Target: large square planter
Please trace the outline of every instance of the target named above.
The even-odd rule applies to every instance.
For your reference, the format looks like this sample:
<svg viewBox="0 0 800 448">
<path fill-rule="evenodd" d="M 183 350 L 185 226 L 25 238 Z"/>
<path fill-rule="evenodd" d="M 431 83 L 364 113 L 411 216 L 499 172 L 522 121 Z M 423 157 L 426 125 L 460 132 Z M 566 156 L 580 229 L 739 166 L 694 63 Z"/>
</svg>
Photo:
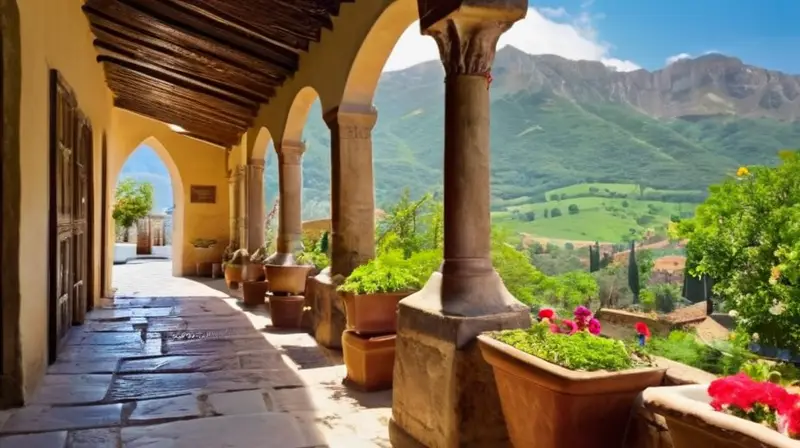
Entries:
<svg viewBox="0 0 800 448">
<path fill-rule="evenodd" d="M 411 294 L 411 292 L 403 292 L 399 293 L 382 293 L 357 295 L 343 292 L 342 297 L 346 313 L 347 329 L 364 335 L 369 334 L 378 334 L 395 333 L 397 326 L 397 309 L 399 301 Z"/>
<path fill-rule="evenodd" d="M 768 427 L 714 410 L 709 404 L 711 400 L 707 392 L 708 384 L 667 387 L 659 387 L 646 389 L 642 395 L 644 407 L 664 417 L 671 436 L 674 448 L 692 448 L 696 447 L 713 448 L 800 448 L 800 441 L 791 439 Z"/>
<path fill-rule="evenodd" d="M 264 266 L 267 280 L 269 283 L 271 292 L 291 294 L 304 294 L 306 283 L 309 273 L 314 267 L 306 265 L 276 265 L 266 264 Z"/>
<path fill-rule="evenodd" d="M 359 390 L 368 391 L 376 391 L 392 388 L 396 335 L 370 336 L 360 335 L 352 331 L 345 331 L 342 336 L 343 357 L 347 370 L 346 384 Z"/>
<path fill-rule="evenodd" d="M 511 441 L 514 447 L 558 448 L 569 447 L 595 448 L 621 447 L 636 397 L 644 388 L 661 385 L 665 372 L 664 368 L 645 368 L 614 372 L 599 371 L 595 372 L 572 371 L 523 352 L 485 335 L 477 337 L 484 359 L 492 366 L 502 409 Z"/>
</svg>

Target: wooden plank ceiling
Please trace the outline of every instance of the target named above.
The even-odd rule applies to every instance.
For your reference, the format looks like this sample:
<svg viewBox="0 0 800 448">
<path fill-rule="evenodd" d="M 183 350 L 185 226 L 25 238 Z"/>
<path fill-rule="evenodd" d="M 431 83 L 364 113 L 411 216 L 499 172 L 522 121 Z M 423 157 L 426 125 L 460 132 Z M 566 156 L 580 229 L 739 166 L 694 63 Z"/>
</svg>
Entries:
<svg viewBox="0 0 800 448">
<path fill-rule="evenodd" d="M 184 128 L 186 134 L 224 147 L 237 144 L 242 133 L 251 125 L 261 103 L 268 102 L 280 85 L 298 69 L 300 53 L 308 50 L 310 42 L 319 41 L 321 30 L 332 27 L 331 17 L 338 15 L 340 3 L 354 0 L 86 0 L 83 8 L 96 38 L 94 44 L 98 52 L 98 62 L 103 64 L 108 84 L 115 97 L 115 106 Z"/>
</svg>

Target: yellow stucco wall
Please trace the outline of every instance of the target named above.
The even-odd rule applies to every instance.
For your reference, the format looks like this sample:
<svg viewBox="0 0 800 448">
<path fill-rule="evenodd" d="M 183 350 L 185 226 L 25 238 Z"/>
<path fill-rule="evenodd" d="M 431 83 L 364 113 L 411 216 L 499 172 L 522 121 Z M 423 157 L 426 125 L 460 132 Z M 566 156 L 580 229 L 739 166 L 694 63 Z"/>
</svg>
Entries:
<svg viewBox="0 0 800 448">
<path fill-rule="evenodd" d="M 21 60 L 22 76 L 20 122 L 21 175 L 20 272 L 21 304 L 20 316 L 23 388 L 28 397 L 42 376 L 47 360 L 48 284 L 45 280 L 48 256 L 48 240 L 42 236 L 48 234 L 49 186 L 49 68 L 57 69 L 74 91 L 80 107 L 91 121 L 95 139 L 94 152 L 95 174 L 99 176 L 100 144 L 103 132 L 109 127 L 112 98 L 106 87 L 101 67 L 97 64 L 88 23 L 81 11 L 82 0 L 26 0 L 17 2 L 20 14 Z M 95 256 L 99 258 L 100 232 L 95 232 Z M 99 268 L 95 266 L 95 291 L 99 291 Z M 101 186 L 96 181 L 94 194 L 98 204 L 100 196 Z M 96 229 L 100 227 L 100 215 L 98 211 L 93 217 Z"/>
<path fill-rule="evenodd" d="M 114 109 L 112 115 L 112 130 L 109 136 L 109 175 L 112 191 L 122 167 L 130 154 L 142 143 L 149 145 L 158 153 L 170 173 L 176 209 L 173 216 L 173 275 L 194 275 L 196 259 L 191 242 L 197 238 L 216 239 L 219 243 L 216 248 L 220 258 L 229 237 L 229 206 L 226 161 L 226 149 L 183 136 L 171 130 L 163 123 L 120 109 Z M 216 204 L 190 203 L 191 185 L 216 186 Z M 109 251 L 113 250 L 113 227 L 109 232 Z M 109 204 L 109 214 L 114 204 Z"/>
</svg>

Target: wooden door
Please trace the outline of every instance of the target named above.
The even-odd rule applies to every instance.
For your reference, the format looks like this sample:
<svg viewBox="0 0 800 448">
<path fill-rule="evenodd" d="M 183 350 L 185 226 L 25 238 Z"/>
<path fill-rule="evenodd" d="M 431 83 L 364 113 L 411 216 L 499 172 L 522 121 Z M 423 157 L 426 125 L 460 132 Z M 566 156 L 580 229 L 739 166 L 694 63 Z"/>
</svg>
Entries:
<svg viewBox="0 0 800 448">
<path fill-rule="evenodd" d="M 50 133 L 51 142 L 50 163 L 51 184 L 50 189 L 50 268 L 49 353 L 50 363 L 55 361 L 59 347 L 73 324 L 82 322 L 87 304 L 87 282 L 89 242 L 87 236 L 89 170 L 92 143 L 90 127 L 78 108 L 74 95 L 56 70 L 51 72 Z"/>
</svg>

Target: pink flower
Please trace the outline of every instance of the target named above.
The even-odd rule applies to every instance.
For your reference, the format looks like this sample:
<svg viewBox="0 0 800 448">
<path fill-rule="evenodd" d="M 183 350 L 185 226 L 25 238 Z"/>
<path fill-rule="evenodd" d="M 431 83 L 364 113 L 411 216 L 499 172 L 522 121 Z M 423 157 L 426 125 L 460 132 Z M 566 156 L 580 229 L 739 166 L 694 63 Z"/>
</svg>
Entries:
<svg viewBox="0 0 800 448">
<path fill-rule="evenodd" d="M 576 323 L 571 320 L 565 319 L 561 321 L 562 330 L 569 335 L 571 335 L 577 332 L 578 331 L 578 327 Z"/>
<path fill-rule="evenodd" d="M 601 331 L 601 325 L 600 321 L 594 318 L 593 318 L 589 321 L 588 328 L 589 332 L 594 335 L 599 335 Z"/>
<path fill-rule="evenodd" d="M 551 333 L 557 333 L 555 334 L 561 333 L 561 331 L 560 327 L 556 324 L 550 324 L 550 329 Z"/>
<path fill-rule="evenodd" d="M 577 318 L 587 318 L 592 316 L 592 312 L 586 307 L 581 305 L 581 306 L 576 307 L 574 311 L 574 316 Z"/>
<path fill-rule="evenodd" d="M 538 316 L 539 319 L 553 319 L 555 315 L 555 314 L 554 310 L 548 308 L 544 308 L 539 311 Z"/>
</svg>

